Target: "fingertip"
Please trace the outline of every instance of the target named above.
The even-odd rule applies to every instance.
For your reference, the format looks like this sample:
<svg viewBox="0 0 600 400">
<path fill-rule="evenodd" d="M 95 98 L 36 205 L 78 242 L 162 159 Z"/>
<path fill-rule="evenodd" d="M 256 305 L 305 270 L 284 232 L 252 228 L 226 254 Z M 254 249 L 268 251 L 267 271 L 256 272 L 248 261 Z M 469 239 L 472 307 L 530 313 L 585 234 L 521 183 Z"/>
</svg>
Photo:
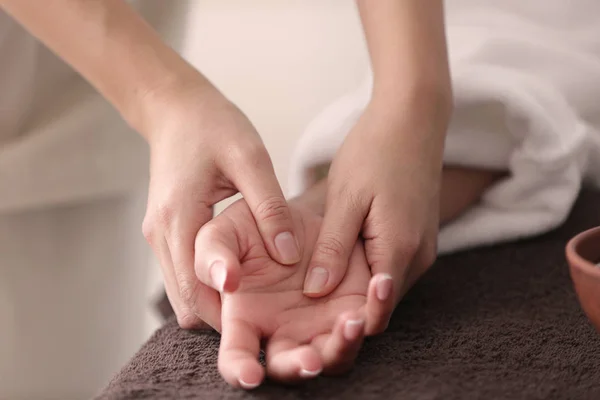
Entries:
<svg viewBox="0 0 600 400">
<path fill-rule="evenodd" d="M 362 338 L 365 325 L 365 317 L 357 311 L 350 311 L 352 312 L 347 312 L 339 316 L 334 328 L 333 333 L 342 337 L 346 342 L 354 342 Z"/>
<path fill-rule="evenodd" d="M 321 373 L 323 369 L 322 362 L 320 357 L 317 353 L 311 346 L 306 345 L 298 348 L 298 359 L 300 367 L 298 373 L 301 378 L 307 378 L 305 379 L 313 378 L 317 376 Z"/>
<path fill-rule="evenodd" d="M 319 341 L 312 343 L 321 349 L 321 354 L 325 368 L 325 372 L 329 375 L 338 375 L 346 372 L 352 368 L 353 363 L 359 352 L 365 335 L 366 320 L 360 311 L 346 313 L 338 317 L 331 333 Z"/>
<path fill-rule="evenodd" d="M 394 309 L 394 295 L 393 297 L 394 283 L 393 278 L 390 274 L 384 273 L 380 273 L 373 276 L 370 281 L 368 290 L 367 301 L 365 309 L 367 321 L 365 332 L 366 335 L 373 335 L 383 332 L 387 327 L 392 313 Z"/>
<path fill-rule="evenodd" d="M 226 276 L 220 292 L 224 293 L 225 292 L 229 293 L 237 290 L 239 286 L 240 282 L 240 268 L 238 260 L 231 260 L 225 264 Z"/>
<path fill-rule="evenodd" d="M 258 363 L 250 362 L 246 362 L 240 366 L 240 370 L 237 377 L 237 381 L 240 387 L 246 390 L 251 390 L 257 388 L 263 382 L 265 375 L 264 369 Z"/>
<path fill-rule="evenodd" d="M 321 297 L 330 294 L 343 280 L 346 275 L 349 263 L 350 257 L 353 252 L 358 237 L 358 233 L 350 232 L 342 232 L 338 229 L 327 229 L 326 223 L 328 219 L 326 215 L 325 222 L 321 227 L 319 237 L 315 245 L 309 266 L 309 269 L 304 283 L 303 292 L 310 297 Z M 355 229 L 348 229 L 352 231 Z"/>
<path fill-rule="evenodd" d="M 323 369 L 323 363 L 319 354 L 311 345 L 290 345 L 289 343 L 284 346 L 285 350 L 272 348 L 267 350 L 267 370 L 270 376 L 281 381 L 291 383 L 301 380 L 310 379 L 320 375 Z"/>
<path fill-rule="evenodd" d="M 303 289 L 303 293 L 309 297 L 313 297 L 316 298 L 324 296 L 330 293 L 335 286 L 332 281 L 332 275 L 329 269 L 319 266 L 309 268 L 309 269 L 305 278 Z"/>
<path fill-rule="evenodd" d="M 376 282 L 376 295 L 379 301 L 386 301 L 391 297 L 393 289 L 393 278 L 390 274 L 386 273 L 381 273 L 374 276 L 377 280 Z"/>
<path fill-rule="evenodd" d="M 202 266 L 196 266 L 196 275 L 200 281 L 221 293 L 229 292 L 233 292 L 238 289 L 240 281 L 240 269 L 239 262 L 234 259 L 225 260 L 218 258 L 208 264 L 207 273 L 202 271 Z"/>
<path fill-rule="evenodd" d="M 299 243 L 296 236 L 290 231 L 285 231 L 287 232 L 282 232 L 276 235 L 274 239 L 274 246 L 278 253 L 279 257 L 279 262 L 285 265 L 292 265 L 297 263 L 301 261 L 301 253 Z"/>
<path fill-rule="evenodd" d="M 224 261 L 218 260 L 212 263 L 209 268 L 209 273 L 211 280 L 211 286 L 219 292 L 223 292 L 227 278 L 228 273 Z"/>
<path fill-rule="evenodd" d="M 343 333 L 344 338 L 349 342 L 353 342 L 357 340 L 363 336 L 364 329 L 365 325 L 365 320 L 362 318 L 356 318 L 354 319 L 348 319 L 344 322 Z"/>
</svg>

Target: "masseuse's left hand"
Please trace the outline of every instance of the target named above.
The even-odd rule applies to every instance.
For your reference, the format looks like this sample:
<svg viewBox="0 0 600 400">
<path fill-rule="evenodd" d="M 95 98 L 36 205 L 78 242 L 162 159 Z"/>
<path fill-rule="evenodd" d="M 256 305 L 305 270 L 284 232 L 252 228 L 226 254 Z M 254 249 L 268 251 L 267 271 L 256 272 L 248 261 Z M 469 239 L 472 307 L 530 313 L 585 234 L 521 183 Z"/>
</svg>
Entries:
<svg viewBox="0 0 600 400">
<path fill-rule="evenodd" d="M 329 172 L 324 221 L 310 264 L 304 287 L 305 294 L 315 298 L 333 291 L 345 275 L 350 254 L 360 234 L 365 240 L 367 260 L 373 274 L 386 272 L 392 279 L 378 281 L 378 297 L 394 296 L 395 304 L 418 277 L 432 264 L 435 259 L 439 218 L 439 197 L 444 141 L 452 104 L 452 94 L 446 47 L 442 0 L 423 1 L 419 0 L 357 0 L 369 51 L 373 73 L 373 90 L 370 103 L 334 158 Z M 386 327 L 387 320 L 380 325 Z"/>
<path fill-rule="evenodd" d="M 393 280 L 378 280 L 377 294 L 381 300 L 388 296 L 394 296 L 394 305 L 406 290 L 435 261 L 439 216 L 439 190 L 442 167 L 443 137 L 448 116 L 445 107 L 425 106 L 420 115 L 417 108 L 411 111 L 393 108 L 388 104 L 372 102 L 339 150 L 330 168 L 324 222 L 313 255 L 304 288 L 306 294 L 315 297 L 327 294 L 336 288 L 345 275 L 350 255 L 360 234 L 365 240 L 367 260 L 373 274 L 388 273 Z M 387 320 L 381 325 L 383 330 L 387 325 Z"/>
</svg>

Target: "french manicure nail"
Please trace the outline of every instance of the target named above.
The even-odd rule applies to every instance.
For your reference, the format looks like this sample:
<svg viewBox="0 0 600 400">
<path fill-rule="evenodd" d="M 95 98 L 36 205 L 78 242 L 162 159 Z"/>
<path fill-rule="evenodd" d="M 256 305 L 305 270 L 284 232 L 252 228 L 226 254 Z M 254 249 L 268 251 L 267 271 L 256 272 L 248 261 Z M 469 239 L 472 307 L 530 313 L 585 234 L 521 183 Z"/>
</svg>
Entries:
<svg viewBox="0 0 600 400">
<path fill-rule="evenodd" d="M 324 268 L 320 267 L 316 267 L 311 270 L 309 274 L 308 278 L 304 287 L 304 293 L 320 293 L 326 285 L 328 278 L 329 272 Z"/>
<path fill-rule="evenodd" d="M 346 340 L 355 340 L 360 334 L 363 328 L 364 324 L 364 320 L 348 320 L 345 322 L 344 329 L 343 333 Z"/>
<path fill-rule="evenodd" d="M 276 249 L 277 249 L 283 262 L 287 264 L 292 264 L 296 263 L 300 261 L 300 257 L 298 245 L 293 235 L 289 232 L 284 232 L 277 235 L 274 240 Z"/>
<path fill-rule="evenodd" d="M 319 369 L 315 371 L 310 371 L 305 369 L 301 369 L 299 373 L 300 376 L 304 378 L 310 378 L 318 376 L 322 371 L 322 369 Z"/>
<path fill-rule="evenodd" d="M 388 274 L 382 274 L 379 278 L 376 285 L 376 293 L 377 297 L 380 301 L 384 301 L 388 299 L 391 294 L 392 290 L 392 282 L 393 284 L 392 276 Z"/>
<path fill-rule="evenodd" d="M 223 292 L 227 276 L 227 271 L 225 265 L 223 261 L 218 260 L 212 263 L 209 270 L 210 276 L 212 280 L 214 286 L 219 292 Z"/>
<path fill-rule="evenodd" d="M 244 381 L 240 378 L 238 378 L 238 382 L 239 382 L 241 387 L 245 389 L 250 390 L 256 388 L 260 385 L 260 382 L 251 384 Z"/>
</svg>

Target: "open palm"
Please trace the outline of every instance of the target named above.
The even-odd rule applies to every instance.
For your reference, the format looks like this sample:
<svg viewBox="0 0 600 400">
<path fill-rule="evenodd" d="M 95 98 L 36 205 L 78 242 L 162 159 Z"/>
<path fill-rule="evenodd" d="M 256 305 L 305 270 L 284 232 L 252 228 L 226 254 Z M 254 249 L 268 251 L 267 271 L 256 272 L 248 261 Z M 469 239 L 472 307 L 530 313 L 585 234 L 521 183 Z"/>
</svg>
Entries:
<svg viewBox="0 0 600 400">
<path fill-rule="evenodd" d="M 362 243 L 357 243 L 351 256 L 348 271 L 343 281 L 330 295 L 316 299 L 305 296 L 302 290 L 310 257 L 320 229 L 321 217 L 297 201 L 290 203 L 297 234 L 304 252 L 299 263 L 292 266 L 285 266 L 273 260 L 265 247 L 249 208 L 244 201 L 240 199 L 199 231 L 196 243 L 196 252 L 201 258 L 196 263 L 197 273 L 201 280 L 221 291 L 221 306 L 222 336 L 219 357 L 219 368 L 223 376 L 230 384 L 250 388 L 258 386 L 264 378 L 265 371 L 257 360 L 262 343 L 266 353 L 266 371 L 270 377 L 283 381 L 294 381 L 314 377 L 322 371 L 329 373 L 343 372 L 352 365 L 365 335 L 380 331 L 387 322 L 381 319 L 394 305 L 380 301 L 377 292 L 381 290 L 391 290 L 391 279 L 385 275 L 373 277 L 366 260 Z"/>
</svg>

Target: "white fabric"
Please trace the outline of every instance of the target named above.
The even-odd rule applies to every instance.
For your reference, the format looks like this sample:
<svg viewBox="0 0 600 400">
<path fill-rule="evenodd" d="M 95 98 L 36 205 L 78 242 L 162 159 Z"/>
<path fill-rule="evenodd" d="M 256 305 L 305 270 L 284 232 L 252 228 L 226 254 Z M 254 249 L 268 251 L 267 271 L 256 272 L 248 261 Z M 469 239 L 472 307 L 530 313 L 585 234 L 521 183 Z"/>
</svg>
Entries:
<svg viewBox="0 0 600 400">
<path fill-rule="evenodd" d="M 139 136 L 128 128 L 113 108 L 75 72 L 0 11 L 0 399 L 90 399 L 140 346 L 156 323 L 151 301 L 159 282 L 154 257 L 140 232 L 145 207 L 148 161 L 147 146 Z M 178 48 L 183 47 L 187 1 L 144 0 L 133 3 L 150 23 L 156 27 L 167 41 Z"/>
<path fill-rule="evenodd" d="M 600 4 L 597 0 L 565 1 L 561 0 L 446 0 L 448 41 L 455 98 L 455 111 L 447 136 L 444 160 L 446 164 L 476 167 L 488 167 L 510 170 L 511 176 L 495 185 L 486 192 L 481 203 L 441 230 L 439 238 L 439 249 L 441 253 L 538 234 L 557 226 L 565 219 L 584 181 L 600 186 Z M 314 180 L 314 168 L 331 160 L 348 132 L 359 117 L 370 97 L 372 79 L 369 75 L 360 88 L 332 104 L 308 126 L 293 156 L 289 185 L 291 196 L 297 195 Z"/>
<path fill-rule="evenodd" d="M 7 15 L 0 10 L 0 194 L 0 213 L 54 204 L 126 193 L 144 182 L 147 160 L 147 147 L 142 139 L 122 122 L 121 118 L 101 96 L 77 74 L 25 31 Z M 165 2 L 161 0 L 139 1 L 130 1 L 159 31 L 166 40 L 178 49 L 184 47 L 186 9 L 192 5 L 188 1 Z"/>
</svg>

